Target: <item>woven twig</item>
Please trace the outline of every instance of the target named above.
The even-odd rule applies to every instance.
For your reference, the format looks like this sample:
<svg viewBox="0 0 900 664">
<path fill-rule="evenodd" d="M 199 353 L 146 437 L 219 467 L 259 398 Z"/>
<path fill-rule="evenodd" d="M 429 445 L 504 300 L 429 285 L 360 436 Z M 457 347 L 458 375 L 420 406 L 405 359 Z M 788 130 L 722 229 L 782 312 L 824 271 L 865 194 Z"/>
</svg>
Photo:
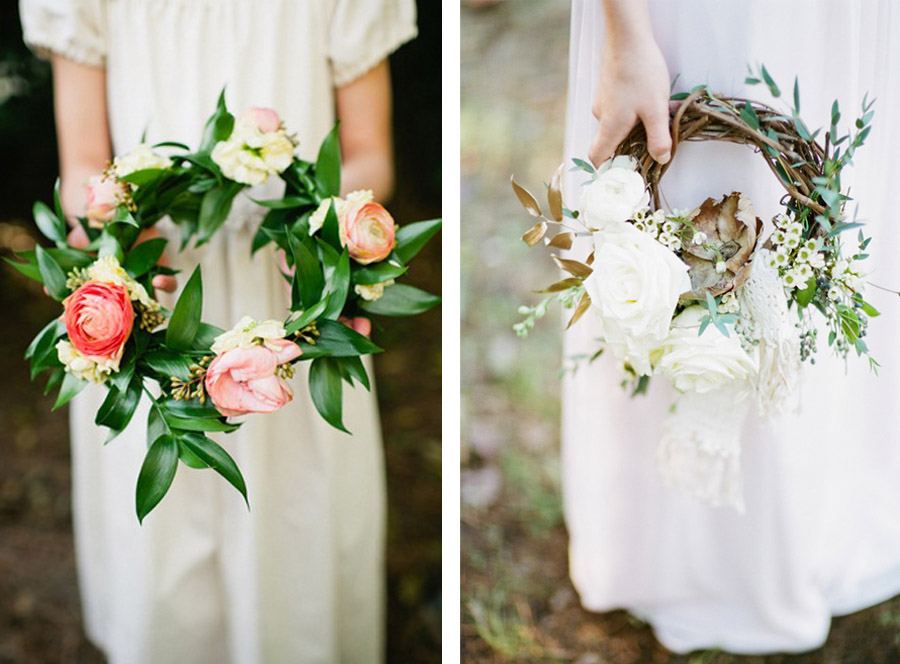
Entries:
<svg viewBox="0 0 900 664">
<path fill-rule="evenodd" d="M 672 159 L 666 164 L 659 164 L 649 155 L 644 127 L 639 122 L 617 149 L 616 155 L 632 155 L 638 162 L 640 173 L 648 184 L 655 209 L 660 207 L 660 181 L 673 161 L 681 141 L 726 141 L 755 147 L 798 208 L 806 207 L 816 214 L 827 214 L 827 209 L 822 203 L 810 198 L 815 188 L 814 178 L 822 176 L 826 151 L 818 142 L 801 137 L 792 119 L 763 103 L 736 97 L 719 97 L 710 95 L 706 89 L 693 92 L 680 103 L 672 118 Z M 758 119 L 759 128 L 753 127 L 742 114 L 741 109 L 750 106 L 744 113 Z"/>
</svg>

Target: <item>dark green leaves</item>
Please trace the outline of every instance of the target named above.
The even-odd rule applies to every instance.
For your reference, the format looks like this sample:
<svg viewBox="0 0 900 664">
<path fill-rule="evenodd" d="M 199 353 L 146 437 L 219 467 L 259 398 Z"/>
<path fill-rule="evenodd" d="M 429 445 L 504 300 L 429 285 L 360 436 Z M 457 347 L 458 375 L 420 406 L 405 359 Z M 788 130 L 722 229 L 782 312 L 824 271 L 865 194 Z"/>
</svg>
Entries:
<svg viewBox="0 0 900 664">
<path fill-rule="evenodd" d="M 66 276 L 62 269 L 53 257 L 38 245 L 35 248 L 37 263 L 44 285 L 51 297 L 59 301 L 65 298 L 69 292 L 66 286 Z"/>
<path fill-rule="evenodd" d="M 237 465 L 231 456 L 220 446 L 209 438 L 197 433 L 188 433 L 178 437 L 179 443 L 186 448 L 194 455 L 219 474 L 237 489 L 249 506 L 245 481 Z"/>
<path fill-rule="evenodd" d="M 326 296 L 319 302 L 307 309 L 302 310 L 296 318 L 288 322 L 286 326 L 286 333 L 290 335 L 304 328 L 323 315 L 327 308 L 329 308 L 330 297 Z"/>
<path fill-rule="evenodd" d="M 43 235 L 60 246 L 66 246 L 67 228 L 64 220 L 56 215 L 48 206 L 41 202 L 36 202 L 33 207 L 33 213 L 36 225 Z"/>
<path fill-rule="evenodd" d="M 111 386 L 108 391 L 106 398 L 99 408 L 95 420 L 95 424 L 107 427 L 113 431 L 113 436 L 124 430 L 132 418 L 140 400 L 142 392 L 142 379 L 138 376 L 134 376 L 124 391 L 120 391 L 117 387 Z"/>
<path fill-rule="evenodd" d="M 300 343 L 304 359 L 310 359 L 329 356 L 334 357 L 349 357 L 377 353 L 382 350 L 366 337 L 354 331 L 340 322 L 325 319 L 317 321 L 320 334 L 315 345 Z"/>
<path fill-rule="evenodd" d="M 403 263 L 407 264 L 441 228 L 442 219 L 435 219 L 410 224 L 400 227 L 396 235 L 396 245 L 394 251 Z"/>
<path fill-rule="evenodd" d="M 176 473 L 178 462 L 178 445 L 176 440 L 171 434 L 165 434 L 156 439 L 150 446 L 139 474 L 136 492 L 136 509 L 138 518 L 141 523 L 163 498 L 169 489 Z"/>
<path fill-rule="evenodd" d="M 318 154 L 315 167 L 315 174 L 318 188 L 321 196 L 336 196 L 340 195 L 341 169 L 341 159 L 338 128 L 336 124 L 321 145 Z"/>
<path fill-rule="evenodd" d="M 309 372 L 309 386 L 311 398 L 317 410 L 324 419 L 336 429 L 349 433 L 342 423 L 342 379 L 340 370 L 335 359 L 323 357 L 312 361 Z"/>
<path fill-rule="evenodd" d="M 291 234 L 288 239 L 292 254 L 295 271 L 292 283 L 292 302 L 295 309 L 311 307 L 321 299 L 325 283 L 322 268 L 317 256 L 310 247 L 307 241 L 298 239 L 295 235 Z"/>
<path fill-rule="evenodd" d="M 206 153 L 210 152 L 216 143 L 225 140 L 230 137 L 234 124 L 234 117 L 228 112 L 225 100 L 225 90 L 223 88 L 218 99 L 216 111 L 210 116 L 205 126 L 200 148 L 200 153 Z"/>
<path fill-rule="evenodd" d="M 166 345 L 175 350 L 186 350 L 190 348 L 200 328 L 202 300 L 202 282 L 200 266 L 198 265 L 189 279 L 177 301 L 166 331 Z"/>
<path fill-rule="evenodd" d="M 69 373 L 65 374 L 57 399 L 52 409 L 55 410 L 61 407 L 70 401 L 75 396 L 87 386 L 87 381 L 80 379 Z"/>
<path fill-rule="evenodd" d="M 437 306 L 441 301 L 440 297 L 411 286 L 398 284 L 386 288 L 382 297 L 374 302 L 360 301 L 360 308 L 369 313 L 374 314 L 397 317 L 417 315 Z"/>
<path fill-rule="evenodd" d="M 234 198 L 244 186 L 240 183 L 228 181 L 227 183 L 211 188 L 203 196 L 200 208 L 198 222 L 199 226 L 198 235 L 198 245 L 206 243 L 225 221 L 230 211 Z"/>
<path fill-rule="evenodd" d="M 175 377 L 184 380 L 188 379 L 190 371 L 189 368 L 193 361 L 190 356 L 179 353 L 166 349 L 158 349 L 149 352 L 141 356 L 141 362 L 159 375 L 165 378 Z"/>
<path fill-rule="evenodd" d="M 150 269 L 156 265 L 166 247 L 167 241 L 165 238 L 153 238 L 136 245 L 129 251 L 125 258 L 124 267 L 131 275 L 137 278 L 147 273 Z"/>
</svg>

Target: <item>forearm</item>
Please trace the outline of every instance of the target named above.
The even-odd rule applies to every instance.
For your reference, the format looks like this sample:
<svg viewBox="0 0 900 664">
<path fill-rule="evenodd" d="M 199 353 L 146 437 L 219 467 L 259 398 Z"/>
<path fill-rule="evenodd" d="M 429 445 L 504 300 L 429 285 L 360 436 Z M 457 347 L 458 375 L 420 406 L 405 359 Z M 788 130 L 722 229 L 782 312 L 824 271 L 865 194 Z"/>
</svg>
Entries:
<svg viewBox="0 0 900 664">
<path fill-rule="evenodd" d="M 603 0 L 602 4 L 605 24 L 605 44 L 616 49 L 620 45 L 648 38 L 652 39 L 652 29 L 647 0 Z"/>
<path fill-rule="evenodd" d="M 83 214 L 85 205 L 85 183 L 89 177 L 102 171 L 111 159 L 112 153 L 107 119 L 105 70 L 82 65 L 55 55 L 52 61 L 54 85 L 54 106 L 60 167 L 62 205 L 69 219 Z"/>
<path fill-rule="evenodd" d="M 383 61 L 367 73 L 336 91 L 337 112 L 340 123 L 340 134 L 343 161 L 342 184 L 343 193 L 358 189 L 372 189 L 376 200 L 385 201 L 392 196 L 394 184 L 394 167 L 391 122 L 392 105 L 391 100 L 390 75 L 387 61 Z"/>
</svg>

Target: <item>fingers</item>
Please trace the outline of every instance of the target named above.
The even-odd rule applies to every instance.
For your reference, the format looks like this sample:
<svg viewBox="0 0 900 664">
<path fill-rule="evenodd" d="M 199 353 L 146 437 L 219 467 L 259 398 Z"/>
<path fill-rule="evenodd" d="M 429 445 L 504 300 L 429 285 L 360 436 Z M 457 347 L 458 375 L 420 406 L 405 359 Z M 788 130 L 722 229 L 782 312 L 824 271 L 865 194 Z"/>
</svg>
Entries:
<svg viewBox="0 0 900 664">
<path fill-rule="evenodd" d="M 76 249 L 83 249 L 87 247 L 89 243 L 89 239 L 83 227 L 79 224 L 76 224 L 68 234 L 67 239 L 69 246 Z"/>
<path fill-rule="evenodd" d="M 662 165 L 670 161 L 672 144 L 669 125 L 668 104 L 655 105 L 649 110 L 641 114 L 641 120 L 644 126 L 647 137 L 648 152 L 653 159 Z"/>
<path fill-rule="evenodd" d="M 636 118 L 619 115 L 608 114 L 601 118 L 598 130 L 593 140 L 589 154 L 590 160 L 595 167 L 612 157 L 619 144 L 624 140 L 635 123 Z"/>
<path fill-rule="evenodd" d="M 174 276 L 168 275 L 157 275 L 152 280 L 153 287 L 158 290 L 170 293 L 174 292 L 177 287 L 177 280 Z"/>
</svg>

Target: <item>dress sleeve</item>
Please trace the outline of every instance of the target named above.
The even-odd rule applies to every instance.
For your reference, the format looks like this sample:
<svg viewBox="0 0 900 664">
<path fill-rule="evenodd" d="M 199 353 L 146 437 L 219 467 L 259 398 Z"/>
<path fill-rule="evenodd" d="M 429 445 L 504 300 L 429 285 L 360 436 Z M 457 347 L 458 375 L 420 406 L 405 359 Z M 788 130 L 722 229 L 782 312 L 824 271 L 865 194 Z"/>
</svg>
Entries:
<svg viewBox="0 0 900 664">
<path fill-rule="evenodd" d="M 338 87 L 345 85 L 367 72 L 403 44 L 417 36 L 415 1 L 409 0 L 336 0 L 330 26 L 328 55 L 331 61 L 334 85 Z"/>
<path fill-rule="evenodd" d="M 104 66 L 106 51 L 106 0 L 20 0 L 20 11 L 24 40 L 27 46 L 40 57 L 47 58 L 54 53 L 82 64 L 99 67 Z"/>
</svg>

